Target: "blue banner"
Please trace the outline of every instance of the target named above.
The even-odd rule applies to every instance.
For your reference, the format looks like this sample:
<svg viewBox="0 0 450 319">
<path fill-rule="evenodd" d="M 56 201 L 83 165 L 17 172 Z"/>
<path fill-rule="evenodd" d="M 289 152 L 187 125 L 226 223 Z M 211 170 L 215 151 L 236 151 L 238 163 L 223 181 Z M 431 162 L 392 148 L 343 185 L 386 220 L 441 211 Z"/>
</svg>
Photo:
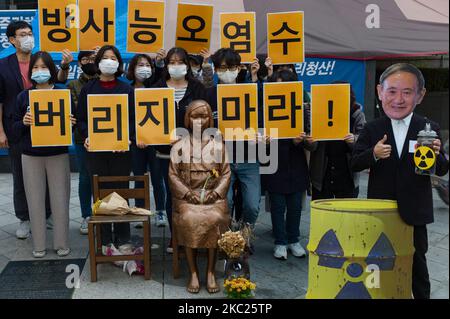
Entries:
<svg viewBox="0 0 450 319">
<path fill-rule="evenodd" d="M 0 10 L 0 58 L 14 52 L 14 48 L 11 48 L 11 50 L 7 50 L 11 45 L 6 34 L 7 26 L 13 21 L 25 21 L 31 24 L 34 19 L 36 15 L 36 10 Z M 3 51 L 5 51 L 6 55 L 3 55 Z"/>
</svg>

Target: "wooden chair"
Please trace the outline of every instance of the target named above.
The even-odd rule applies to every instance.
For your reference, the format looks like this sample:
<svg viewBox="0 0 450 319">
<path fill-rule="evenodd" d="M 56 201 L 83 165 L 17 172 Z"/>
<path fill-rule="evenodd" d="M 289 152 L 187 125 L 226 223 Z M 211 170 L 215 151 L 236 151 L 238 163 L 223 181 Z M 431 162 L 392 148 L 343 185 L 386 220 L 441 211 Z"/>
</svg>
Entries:
<svg viewBox="0 0 450 319">
<path fill-rule="evenodd" d="M 123 216 L 92 216 L 88 223 L 89 247 L 90 260 L 91 282 L 97 282 L 97 264 L 104 263 L 108 263 L 118 261 L 143 260 L 145 272 L 144 276 L 145 280 L 150 280 L 151 276 L 151 234 L 150 219 L 148 216 L 127 215 Z M 105 256 L 102 254 L 101 227 L 102 224 L 120 223 L 130 223 L 133 222 L 143 222 L 144 248 L 144 253 L 140 255 Z M 150 209 L 149 175 L 148 173 L 143 176 L 103 176 L 93 175 L 93 191 L 94 199 L 103 198 L 113 192 L 117 193 L 125 199 L 144 199 L 145 203 L 143 208 Z M 129 182 L 131 181 L 138 181 L 144 183 L 144 188 L 130 189 L 131 188 L 117 189 L 107 189 L 99 187 L 101 183 L 110 182 Z"/>
</svg>

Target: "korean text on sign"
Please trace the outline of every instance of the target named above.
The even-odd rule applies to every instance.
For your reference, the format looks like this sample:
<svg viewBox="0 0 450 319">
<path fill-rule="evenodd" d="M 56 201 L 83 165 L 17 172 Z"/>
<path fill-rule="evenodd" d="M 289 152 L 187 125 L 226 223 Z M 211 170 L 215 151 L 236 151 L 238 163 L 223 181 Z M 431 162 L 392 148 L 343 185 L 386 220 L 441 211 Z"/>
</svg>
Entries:
<svg viewBox="0 0 450 319">
<path fill-rule="evenodd" d="M 65 49 L 75 52 L 78 51 L 78 30 L 76 24 L 77 0 L 61 0 L 57 1 L 49 0 L 39 0 L 39 21 L 40 49 L 44 51 L 53 52 L 60 52 Z"/>
<path fill-rule="evenodd" d="M 129 151 L 129 124 L 128 95 L 124 94 L 99 95 L 93 94 L 88 96 L 88 125 L 89 151 Z"/>
<path fill-rule="evenodd" d="M 311 136 L 316 140 L 342 140 L 349 134 L 350 128 L 350 84 L 328 84 L 324 85 L 311 85 Z"/>
<path fill-rule="evenodd" d="M 267 23 L 268 27 L 267 32 L 268 55 L 272 60 L 274 64 L 291 64 L 304 62 L 304 13 L 300 11 L 298 12 L 270 13 L 267 16 Z"/>
<path fill-rule="evenodd" d="M 196 54 L 200 53 L 201 50 L 210 48 L 213 13 L 213 6 L 188 4 L 179 3 L 178 6 L 177 27 L 176 36 L 176 47 L 183 47 L 189 53 Z"/>
<path fill-rule="evenodd" d="M 70 90 L 29 90 L 30 110 L 33 120 L 33 124 L 31 127 L 31 138 L 33 147 L 54 146 L 68 146 L 72 144 L 72 127 L 70 119 L 71 109 L 71 103 Z"/>
<path fill-rule="evenodd" d="M 220 46 L 224 48 L 228 47 L 234 49 L 241 55 L 242 63 L 252 63 L 256 56 L 256 17 L 254 12 L 245 12 L 241 13 L 221 13 L 220 16 L 221 41 Z"/>
<path fill-rule="evenodd" d="M 304 131 L 303 124 L 303 82 L 275 82 L 273 83 L 264 83 L 264 119 L 265 135 L 275 138 L 282 139 L 286 139 L 298 137 Z"/>
<path fill-rule="evenodd" d="M 254 140 L 258 131 L 258 101 L 257 84 L 218 84 L 217 89 L 218 121 L 219 129 L 222 133 L 225 141 L 233 141 Z"/>
<path fill-rule="evenodd" d="M 134 53 L 156 52 L 160 49 L 164 47 L 164 32 L 165 10 L 165 3 L 157 1 L 146 1 L 130 0 L 128 3 L 128 19 L 127 42 L 127 52 Z"/>
<path fill-rule="evenodd" d="M 175 113 L 174 89 L 168 88 L 155 89 L 136 89 L 135 94 L 136 133 L 136 140 L 137 144 L 142 143 L 146 145 L 166 145 L 171 143 L 175 138 L 174 134 L 176 126 Z"/>
<path fill-rule="evenodd" d="M 115 0 L 78 0 L 80 23 L 79 41 L 80 50 L 91 50 L 97 46 L 111 45 L 115 45 L 115 20 L 116 22 L 115 13 Z"/>
</svg>

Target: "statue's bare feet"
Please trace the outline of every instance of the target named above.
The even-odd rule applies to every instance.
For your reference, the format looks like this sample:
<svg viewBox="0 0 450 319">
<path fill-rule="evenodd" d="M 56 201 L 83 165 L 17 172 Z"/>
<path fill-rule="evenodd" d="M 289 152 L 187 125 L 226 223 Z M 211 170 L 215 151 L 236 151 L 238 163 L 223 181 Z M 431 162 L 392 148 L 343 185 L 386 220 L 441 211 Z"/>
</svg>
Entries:
<svg viewBox="0 0 450 319">
<path fill-rule="evenodd" d="M 187 287 L 187 291 L 190 293 L 199 293 L 200 289 L 200 285 L 197 273 L 192 273 Z"/>
<path fill-rule="evenodd" d="M 216 281 L 215 274 L 212 272 L 207 272 L 207 291 L 212 294 L 212 293 L 216 293 L 220 291 L 220 289 Z"/>
</svg>

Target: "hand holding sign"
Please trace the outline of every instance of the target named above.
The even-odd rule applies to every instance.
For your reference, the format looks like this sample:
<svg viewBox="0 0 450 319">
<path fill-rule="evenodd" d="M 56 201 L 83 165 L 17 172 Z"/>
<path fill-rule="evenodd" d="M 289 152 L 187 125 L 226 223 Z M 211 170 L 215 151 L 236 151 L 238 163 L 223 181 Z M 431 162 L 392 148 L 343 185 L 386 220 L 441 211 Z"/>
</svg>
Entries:
<svg viewBox="0 0 450 319">
<path fill-rule="evenodd" d="M 33 125 L 32 122 L 32 116 L 30 112 L 29 111 L 24 115 L 23 119 L 23 123 L 25 126 L 29 126 Z"/>
<path fill-rule="evenodd" d="M 387 140 L 387 135 L 385 134 L 381 140 L 375 145 L 373 152 L 374 156 L 378 159 L 385 159 L 390 157 L 391 152 L 392 148 L 391 145 L 388 145 L 384 144 Z"/>
</svg>

